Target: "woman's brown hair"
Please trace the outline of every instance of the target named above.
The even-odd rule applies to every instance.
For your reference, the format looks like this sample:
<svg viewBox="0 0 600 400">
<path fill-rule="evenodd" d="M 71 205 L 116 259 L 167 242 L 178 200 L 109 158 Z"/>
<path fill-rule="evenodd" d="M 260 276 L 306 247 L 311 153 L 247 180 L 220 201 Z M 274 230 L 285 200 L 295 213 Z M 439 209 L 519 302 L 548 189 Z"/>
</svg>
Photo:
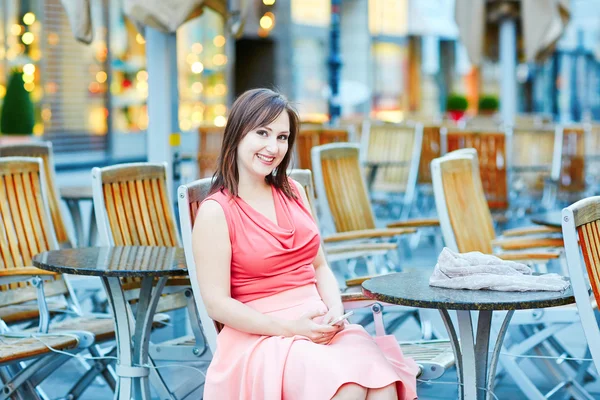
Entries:
<svg viewBox="0 0 600 400">
<path fill-rule="evenodd" d="M 265 88 L 246 91 L 236 99 L 232 106 L 225 129 L 221 151 L 217 164 L 217 169 L 214 175 L 214 180 L 210 192 L 213 193 L 224 188 L 233 196 L 237 196 L 239 177 L 237 161 L 237 149 L 240 142 L 247 133 L 257 128 L 266 126 L 276 120 L 279 115 L 285 111 L 289 117 L 290 126 L 288 140 L 288 150 L 282 161 L 272 174 L 265 177 L 265 181 L 276 188 L 282 190 L 287 197 L 296 198 L 287 177 L 287 170 L 291 160 L 293 147 L 299 128 L 299 118 L 297 113 L 286 98 L 283 95 Z"/>
</svg>

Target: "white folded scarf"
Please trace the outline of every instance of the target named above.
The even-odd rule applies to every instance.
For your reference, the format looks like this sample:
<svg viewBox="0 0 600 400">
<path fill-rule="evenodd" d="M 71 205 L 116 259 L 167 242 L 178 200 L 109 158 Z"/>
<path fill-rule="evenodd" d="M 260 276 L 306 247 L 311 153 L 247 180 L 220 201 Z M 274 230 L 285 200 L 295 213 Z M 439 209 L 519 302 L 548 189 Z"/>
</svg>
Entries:
<svg viewBox="0 0 600 400">
<path fill-rule="evenodd" d="M 531 269 L 525 264 L 504 260 L 492 255 L 487 255 L 480 252 L 457 253 L 445 247 L 438 257 L 438 261 L 429 282 L 430 286 L 457 289 L 467 289 L 476 290 L 483 289 L 501 291 L 562 291 L 570 286 L 570 282 L 558 274 L 552 273 L 540 275 L 532 275 Z"/>
</svg>

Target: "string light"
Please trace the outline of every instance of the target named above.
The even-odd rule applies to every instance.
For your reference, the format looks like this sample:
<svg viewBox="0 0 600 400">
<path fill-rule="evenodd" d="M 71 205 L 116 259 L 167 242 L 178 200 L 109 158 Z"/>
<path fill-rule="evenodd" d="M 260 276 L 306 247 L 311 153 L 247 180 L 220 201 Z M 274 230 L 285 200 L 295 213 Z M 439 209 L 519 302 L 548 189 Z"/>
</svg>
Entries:
<svg viewBox="0 0 600 400">
<path fill-rule="evenodd" d="M 192 50 L 193 52 L 198 54 L 202 52 L 203 51 L 203 47 L 201 43 L 200 43 L 197 42 L 192 45 Z"/>
<path fill-rule="evenodd" d="M 223 116 L 218 116 L 214 118 L 214 124 L 219 127 L 222 127 L 226 125 L 226 118 Z"/>
<path fill-rule="evenodd" d="M 213 44 L 217 47 L 221 47 L 225 45 L 226 41 L 225 37 L 222 35 L 217 35 L 213 40 Z"/>
<path fill-rule="evenodd" d="M 273 27 L 273 21 L 271 17 L 264 14 L 261 18 L 259 24 L 262 29 L 269 30 Z"/>
<path fill-rule="evenodd" d="M 23 70 L 24 74 L 31 75 L 32 75 L 35 73 L 35 69 L 36 70 L 34 65 L 30 63 L 23 65 Z"/>
<path fill-rule="evenodd" d="M 192 72 L 196 74 L 200 74 L 204 69 L 204 67 L 202 63 L 200 62 L 194 62 L 191 67 Z"/>
<path fill-rule="evenodd" d="M 31 12 L 27 12 L 23 17 L 23 21 L 25 25 L 31 25 L 35 22 L 36 18 L 34 14 Z"/>
<path fill-rule="evenodd" d="M 21 39 L 24 44 L 29 45 L 33 42 L 35 38 L 32 32 L 26 32 L 22 35 Z"/>
<path fill-rule="evenodd" d="M 192 91 L 197 94 L 199 94 L 202 92 L 203 88 L 203 86 L 201 82 L 196 82 L 192 84 Z"/>
<path fill-rule="evenodd" d="M 100 71 L 96 73 L 96 79 L 99 83 L 103 83 L 106 82 L 107 78 L 107 73 L 103 71 Z"/>
<path fill-rule="evenodd" d="M 147 71 L 143 70 L 140 70 L 136 75 L 137 80 L 143 81 L 147 81 L 148 79 L 148 75 Z"/>
<path fill-rule="evenodd" d="M 21 34 L 22 30 L 22 26 L 18 24 L 13 24 L 10 31 L 12 35 L 17 36 Z"/>
</svg>

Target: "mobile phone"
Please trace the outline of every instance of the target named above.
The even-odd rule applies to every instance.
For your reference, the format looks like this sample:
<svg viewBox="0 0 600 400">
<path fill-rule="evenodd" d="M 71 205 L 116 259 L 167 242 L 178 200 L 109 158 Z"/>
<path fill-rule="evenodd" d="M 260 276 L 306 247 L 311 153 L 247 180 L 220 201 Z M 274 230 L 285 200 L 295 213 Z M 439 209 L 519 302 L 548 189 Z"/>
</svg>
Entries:
<svg viewBox="0 0 600 400">
<path fill-rule="evenodd" d="M 353 310 L 348 312 L 328 323 L 330 324 L 327 325 L 332 326 L 338 324 L 344 320 L 348 318 L 354 314 Z"/>
</svg>

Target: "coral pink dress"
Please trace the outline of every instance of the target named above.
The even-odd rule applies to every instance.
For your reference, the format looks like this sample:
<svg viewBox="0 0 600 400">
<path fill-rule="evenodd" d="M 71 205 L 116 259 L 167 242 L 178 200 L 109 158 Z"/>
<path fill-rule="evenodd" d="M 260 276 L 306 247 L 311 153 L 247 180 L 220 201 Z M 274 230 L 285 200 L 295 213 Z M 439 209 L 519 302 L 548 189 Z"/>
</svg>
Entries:
<svg viewBox="0 0 600 400">
<path fill-rule="evenodd" d="M 216 352 L 207 372 L 204 394 L 206 400 L 308 400 L 331 399 L 343 384 L 356 383 L 368 388 L 380 388 L 396 382 L 399 399 L 416 399 L 416 375 L 419 369 L 412 359 L 404 357 L 398 344 L 393 336 L 371 337 L 361 325 L 349 324 L 326 345 L 316 344 L 305 337 L 262 336 L 239 331 L 227 326 L 218 335 Z M 282 192 L 273 188 L 277 225 L 243 201 L 240 197 L 232 197 L 225 191 L 215 193 L 206 199 L 217 201 L 223 208 L 228 226 L 232 249 L 231 270 L 231 296 L 262 313 L 285 319 L 297 319 L 307 312 L 317 309 L 328 310 L 317 290 L 313 262 L 318 252 L 320 241 L 316 224 L 296 191 L 297 199 L 290 199 Z"/>
</svg>

